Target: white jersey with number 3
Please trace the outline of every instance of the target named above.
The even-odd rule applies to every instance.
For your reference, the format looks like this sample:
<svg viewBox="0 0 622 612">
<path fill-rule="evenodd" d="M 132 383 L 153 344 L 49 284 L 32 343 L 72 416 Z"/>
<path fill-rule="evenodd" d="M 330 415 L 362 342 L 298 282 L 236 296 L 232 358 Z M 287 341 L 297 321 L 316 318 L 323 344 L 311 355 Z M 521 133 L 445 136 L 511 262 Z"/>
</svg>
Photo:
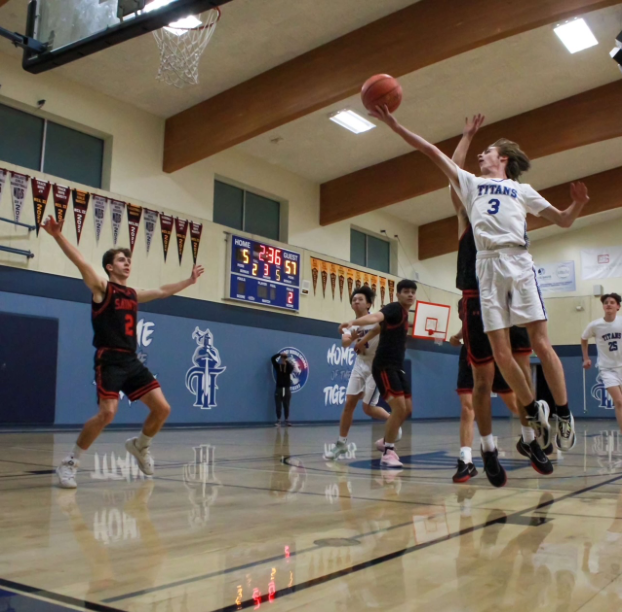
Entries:
<svg viewBox="0 0 622 612">
<path fill-rule="evenodd" d="M 598 319 L 590 323 L 582 334 L 582 339 L 587 340 L 592 337 L 595 337 L 598 355 L 598 365 L 599 369 L 610 369 L 622 367 L 622 317 L 617 317 L 614 321 L 608 322 L 603 318 Z"/>
<path fill-rule="evenodd" d="M 477 176 L 458 168 L 459 185 L 460 189 L 458 193 L 464 205 L 474 232 L 477 251 L 487 251 L 507 247 L 528 246 L 528 240 L 526 230 L 526 216 L 528 212 L 537 216 L 545 209 L 552 205 L 528 184 L 522 184 L 509 179 L 493 179 Z"/>
</svg>

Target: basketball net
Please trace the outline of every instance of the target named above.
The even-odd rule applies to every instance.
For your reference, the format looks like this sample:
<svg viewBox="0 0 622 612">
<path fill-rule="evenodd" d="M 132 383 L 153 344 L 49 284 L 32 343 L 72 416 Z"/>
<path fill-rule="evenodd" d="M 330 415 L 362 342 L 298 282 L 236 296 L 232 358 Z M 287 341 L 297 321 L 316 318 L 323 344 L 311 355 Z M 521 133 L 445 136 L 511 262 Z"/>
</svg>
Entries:
<svg viewBox="0 0 622 612">
<path fill-rule="evenodd" d="M 445 332 L 436 332 L 436 330 L 430 329 L 428 329 L 427 332 L 430 337 L 433 338 L 435 344 L 440 346 L 443 344 L 445 337 Z"/>
<path fill-rule="evenodd" d="M 220 12 L 219 8 L 214 8 L 197 17 L 202 24 L 191 27 L 183 27 L 183 19 L 153 32 L 160 54 L 160 66 L 156 79 L 178 88 L 198 84 L 198 73 L 199 61 L 215 30 L 220 17 Z"/>
</svg>

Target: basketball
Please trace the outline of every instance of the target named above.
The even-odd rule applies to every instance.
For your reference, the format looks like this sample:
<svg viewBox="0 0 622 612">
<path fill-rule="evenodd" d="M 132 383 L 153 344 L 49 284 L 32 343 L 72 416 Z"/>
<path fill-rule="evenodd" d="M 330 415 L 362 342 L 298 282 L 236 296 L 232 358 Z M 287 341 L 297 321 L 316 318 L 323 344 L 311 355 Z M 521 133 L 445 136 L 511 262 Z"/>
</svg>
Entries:
<svg viewBox="0 0 622 612">
<path fill-rule="evenodd" d="M 398 81 L 389 75 L 385 74 L 381 74 L 370 77 L 364 84 L 361 91 L 361 98 L 366 109 L 370 111 L 375 110 L 375 106 L 382 106 L 386 105 L 391 113 L 397 110 L 402 100 L 402 88 Z"/>
</svg>

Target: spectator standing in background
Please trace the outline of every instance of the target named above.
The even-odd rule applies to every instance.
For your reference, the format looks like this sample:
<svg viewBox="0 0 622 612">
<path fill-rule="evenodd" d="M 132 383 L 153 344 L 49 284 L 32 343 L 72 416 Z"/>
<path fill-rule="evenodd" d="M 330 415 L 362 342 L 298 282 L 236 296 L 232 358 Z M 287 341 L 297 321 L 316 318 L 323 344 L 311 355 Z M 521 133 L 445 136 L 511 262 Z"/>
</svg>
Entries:
<svg viewBox="0 0 622 612">
<path fill-rule="evenodd" d="M 288 359 L 287 352 L 278 353 L 271 357 L 271 362 L 275 371 L 276 379 L 275 399 L 276 415 L 276 421 L 275 426 L 280 427 L 282 410 L 284 410 L 285 423 L 289 428 L 291 425 L 289 418 L 291 395 L 291 375 L 294 370 L 294 365 Z"/>
</svg>

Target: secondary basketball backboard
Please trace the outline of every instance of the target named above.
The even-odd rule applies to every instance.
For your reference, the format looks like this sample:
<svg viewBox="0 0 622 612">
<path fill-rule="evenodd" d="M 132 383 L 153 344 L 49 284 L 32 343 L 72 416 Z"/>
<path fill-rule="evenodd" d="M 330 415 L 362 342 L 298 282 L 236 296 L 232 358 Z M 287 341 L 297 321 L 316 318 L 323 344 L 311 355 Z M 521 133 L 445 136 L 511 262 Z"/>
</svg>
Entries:
<svg viewBox="0 0 622 612">
<path fill-rule="evenodd" d="M 439 304 L 418 301 L 416 306 L 413 330 L 413 337 L 418 338 L 439 341 L 441 342 L 446 340 L 450 314 L 450 306 Z"/>
<path fill-rule="evenodd" d="M 24 49 L 23 68 L 29 72 L 40 73 L 136 37 L 159 29 L 181 19 L 204 12 L 224 4 L 231 0 L 30 0 L 25 35 L 46 46 L 42 52 L 28 48 Z"/>
</svg>

